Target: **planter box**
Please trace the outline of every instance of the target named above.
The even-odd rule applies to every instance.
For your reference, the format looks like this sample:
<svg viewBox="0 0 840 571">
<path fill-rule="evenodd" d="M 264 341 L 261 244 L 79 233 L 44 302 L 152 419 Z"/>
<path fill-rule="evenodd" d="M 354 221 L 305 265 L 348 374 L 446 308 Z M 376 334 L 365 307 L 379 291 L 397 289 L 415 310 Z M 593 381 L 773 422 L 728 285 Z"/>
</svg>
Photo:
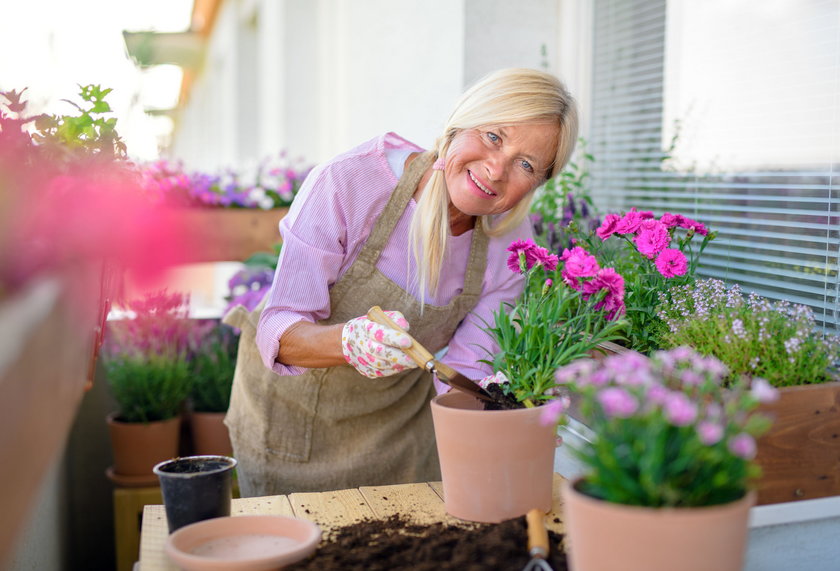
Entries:
<svg viewBox="0 0 840 571">
<path fill-rule="evenodd" d="M 3 407 L 0 416 L 0 455 L 5 466 L 0 504 L 0 568 L 6 562 L 29 515 L 45 477 L 60 455 L 83 395 L 92 351 L 96 312 L 92 310 L 96 295 L 80 297 L 85 292 L 98 292 L 96 274 L 79 267 L 71 280 L 42 280 L 0 303 L 0 392 L 3 396 Z"/>
<path fill-rule="evenodd" d="M 774 403 L 761 406 L 761 410 L 776 417 L 771 430 L 759 439 L 757 460 L 764 472 L 759 487 L 758 504 L 768 504 L 786 502 L 840 495 L 840 381 L 816 385 L 780 388 L 781 398 Z"/>
<path fill-rule="evenodd" d="M 275 244 L 281 241 L 278 227 L 279 221 L 288 213 L 288 208 L 282 208 L 266 210 L 256 209 L 208 208 L 177 209 L 173 214 L 177 216 L 184 230 L 194 243 L 188 258 L 180 261 L 186 263 L 232 261 L 242 261 L 257 252 L 272 252 Z"/>
</svg>

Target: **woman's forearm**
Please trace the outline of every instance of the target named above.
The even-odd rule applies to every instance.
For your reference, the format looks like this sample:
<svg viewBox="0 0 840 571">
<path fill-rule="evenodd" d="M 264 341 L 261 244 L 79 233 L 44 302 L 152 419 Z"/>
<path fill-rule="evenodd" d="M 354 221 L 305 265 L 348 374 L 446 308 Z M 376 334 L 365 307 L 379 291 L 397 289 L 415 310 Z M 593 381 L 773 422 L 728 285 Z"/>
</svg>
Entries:
<svg viewBox="0 0 840 571">
<path fill-rule="evenodd" d="M 342 349 L 342 337 L 343 323 L 332 325 L 319 325 L 302 321 L 290 326 L 283 334 L 280 341 L 277 362 L 287 365 L 311 368 L 323 368 L 346 364 Z"/>
</svg>

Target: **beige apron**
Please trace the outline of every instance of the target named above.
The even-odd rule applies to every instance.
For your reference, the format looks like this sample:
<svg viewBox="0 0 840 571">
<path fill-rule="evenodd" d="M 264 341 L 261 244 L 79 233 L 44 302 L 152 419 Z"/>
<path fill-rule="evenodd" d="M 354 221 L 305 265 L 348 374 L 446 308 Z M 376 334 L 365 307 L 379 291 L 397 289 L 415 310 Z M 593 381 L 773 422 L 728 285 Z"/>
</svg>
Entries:
<svg viewBox="0 0 840 571">
<path fill-rule="evenodd" d="M 241 494 L 246 497 L 438 480 L 440 475 L 429 403 L 435 392 L 430 374 L 418 368 L 380 379 L 366 378 L 349 365 L 311 369 L 299 376 L 281 376 L 264 367 L 253 339 L 265 299 L 251 314 L 241 305 L 226 315 L 225 322 L 242 329 L 230 406 L 225 420 L 231 435 Z M 363 315 L 373 305 L 402 312 L 411 325 L 411 334 L 434 353 L 447 345 L 459 323 L 476 304 L 481 292 L 487 252 L 487 238 L 477 222 L 473 235 L 463 291 L 446 306 L 426 306 L 421 317 L 419 302 L 376 269 L 376 262 L 422 177 L 434 159 L 433 153 L 425 153 L 410 163 L 355 262 L 330 290 L 331 315 L 320 324 L 336 324 Z"/>
</svg>

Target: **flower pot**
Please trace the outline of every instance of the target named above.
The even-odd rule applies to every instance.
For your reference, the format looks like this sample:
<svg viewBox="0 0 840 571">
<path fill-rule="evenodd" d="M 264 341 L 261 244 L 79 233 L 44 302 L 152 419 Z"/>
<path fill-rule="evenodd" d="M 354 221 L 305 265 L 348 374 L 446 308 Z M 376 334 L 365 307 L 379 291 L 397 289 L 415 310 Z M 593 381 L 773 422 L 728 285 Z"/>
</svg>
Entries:
<svg viewBox="0 0 840 571">
<path fill-rule="evenodd" d="M 146 423 L 128 423 L 117 420 L 117 413 L 111 413 L 107 418 L 114 460 L 113 471 L 113 479 L 119 484 L 121 477 L 126 483 L 137 479 L 154 480 L 153 467 L 160 462 L 178 455 L 178 449 L 181 421 L 181 417 Z"/>
<path fill-rule="evenodd" d="M 194 455 L 211 455 L 232 456 L 233 452 L 227 427 L 224 423 L 225 412 L 191 412 L 190 417 L 190 424 L 192 437 L 193 451 Z"/>
<path fill-rule="evenodd" d="M 456 390 L 432 398 L 431 404 L 437 448 L 440 461 L 445 509 L 450 515 L 468 521 L 495 523 L 524 515 L 533 507 L 548 512 L 552 507 L 553 466 L 555 449 L 555 426 L 542 426 L 539 421 L 540 407 L 511 410 L 485 411 L 478 400 Z"/>
<path fill-rule="evenodd" d="M 170 533 L 187 525 L 208 519 L 229 516 L 231 511 L 232 489 L 232 472 L 237 463 L 234 458 L 215 455 L 204 455 L 175 458 L 158 463 L 153 469 L 160 481 L 162 495 Z"/>
<path fill-rule="evenodd" d="M 626 571 L 707 571 L 741 571 L 743 564 L 747 540 L 750 508 L 755 502 L 756 492 L 750 492 L 739 500 L 725 505 L 691 508 L 652 508 L 611 503 L 585 495 L 576 488 L 581 479 L 564 481 L 562 490 L 563 504 L 563 521 L 566 527 L 566 548 L 569 555 L 570 568 L 576 571 L 601 571 L 611 569 Z"/>
<path fill-rule="evenodd" d="M 779 389 L 780 398 L 775 402 L 761 405 L 760 410 L 774 417 L 774 422 L 769 431 L 759 438 L 756 459 L 762 470 L 762 476 L 758 486 L 758 504 L 771 504 L 840 495 L 840 389 L 840 381 L 821 384 L 786 387 Z"/>
</svg>

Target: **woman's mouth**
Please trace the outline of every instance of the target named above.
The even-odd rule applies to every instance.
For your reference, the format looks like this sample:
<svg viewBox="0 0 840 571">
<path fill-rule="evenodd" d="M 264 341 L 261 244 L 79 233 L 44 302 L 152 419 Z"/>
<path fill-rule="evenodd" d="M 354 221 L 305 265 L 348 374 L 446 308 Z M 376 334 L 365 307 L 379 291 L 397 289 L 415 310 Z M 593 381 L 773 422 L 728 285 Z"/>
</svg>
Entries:
<svg viewBox="0 0 840 571">
<path fill-rule="evenodd" d="M 477 178 L 473 176 L 472 172 L 468 170 L 468 174 L 470 179 L 476 186 L 476 187 L 486 195 L 492 197 L 496 196 L 496 193 L 491 190 L 481 183 Z"/>
</svg>

